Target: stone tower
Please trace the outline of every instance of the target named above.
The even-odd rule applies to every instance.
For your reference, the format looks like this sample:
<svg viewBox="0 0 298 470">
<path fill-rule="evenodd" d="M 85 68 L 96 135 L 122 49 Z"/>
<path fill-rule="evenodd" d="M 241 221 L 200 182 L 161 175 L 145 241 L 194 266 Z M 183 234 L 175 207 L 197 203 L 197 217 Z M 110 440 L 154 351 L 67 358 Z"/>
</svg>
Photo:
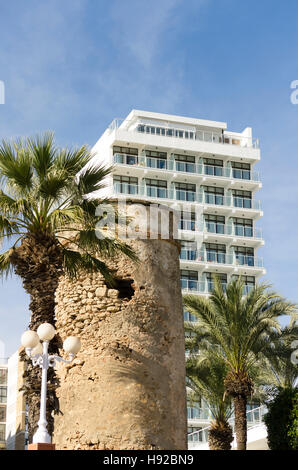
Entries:
<svg viewBox="0 0 298 470">
<path fill-rule="evenodd" d="M 83 274 L 75 280 L 62 279 L 57 292 L 57 331 L 63 340 L 70 335 L 80 336 L 82 348 L 73 364 L 59 366 L 58 373 L 60 384 L 57 393 L 63 415 L 56 415 L 53 441 L 58 449 L 99 449 L 116 450 L 186 449 L 187 424 L 186 415 L 185 359 L 183 313 L 180 282 L 179 259 L 179 246 L 170 234 L 169 239 L 137 239 L 128 241 L 138 256 L 140 262 L 136 263 L 121 255 L 111 260 L 105 260 L 114 271 L 117 282 L 112 289 L 107 286 L 102 276 L 98 274 L 87 275 Z"/>
</svg>

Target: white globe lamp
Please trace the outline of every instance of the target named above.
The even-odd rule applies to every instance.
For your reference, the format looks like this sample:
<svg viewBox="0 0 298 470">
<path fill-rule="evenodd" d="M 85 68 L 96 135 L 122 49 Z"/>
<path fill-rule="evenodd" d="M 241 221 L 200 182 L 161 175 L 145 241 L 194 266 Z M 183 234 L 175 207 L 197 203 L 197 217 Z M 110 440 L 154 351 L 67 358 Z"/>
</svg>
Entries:
<svg viewBox="0 0 298 470">
<path fill-rule="evenodd" d="M 38 345 L 39 341 L 39 337 L 35 331 L 28 330 L 24 332 L 21 337 L 21 343 L 24 348 L 28 348 L 31 349 Z"/>
<path fill-rule="evenodd" d="M 52 324 L 46 323 L 44 323 L 40 325 L 37 330 L 37 335 L 38 335 L 40 340 L 43 341 L 48 341 L 52 340 L 56 333 L 56 331 Z"/>
<path fill-rule="evenodd" d="M 74 355 L 78 353 L 81 347 L 81 342 L 79 338 L 73 336 L 69 336 L 64 342 L 63 344 L 63 348 L 66 353 L 72 354 Z"/>
</svg>

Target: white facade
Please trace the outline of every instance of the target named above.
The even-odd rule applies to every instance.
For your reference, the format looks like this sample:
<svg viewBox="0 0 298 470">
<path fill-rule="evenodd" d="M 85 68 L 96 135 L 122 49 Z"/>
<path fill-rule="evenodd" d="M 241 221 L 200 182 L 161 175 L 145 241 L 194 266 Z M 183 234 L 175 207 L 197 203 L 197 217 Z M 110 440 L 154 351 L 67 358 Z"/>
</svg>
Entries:
<svg viewBox="0 0 298 470">
<path fill-rule="evenodd" d="M 107 187 L 101 195 L 140 200 L 180 207 L 179 236 L 182 240 L 181 261 L 181 284 L 183 293 L 189 292 L 200 295 L 208 295 L 213 284 L 212 275 L 217 274 L 225 285 L 234 276 L 242 275 L 248 291 L 254 284 L 256 280 L 265 273 L 262 260 L 258 255 L 258 248 L 264 244 L 261 232 L 257 225 L 258 219 L 263 215 L 260 203 L 255 196 L 261 185 L 259 174 L 255 170 L 255 165 L 260 159 L 259 141 L 253 138 L 251 128 L 246 128 L 242 133 L 228 132 L 226 123 L 134 110 L 123 120 L 114 120 L 93 147 L 94 161 L 108 166 L 113 165 L 113 173 L 106 179 Z M 189 409 L 189 425 L 193 430 L 207 426 L 210 419 L 205 409 L 195 411 Z"/>
<path fill-rule="evenodd" d="M 7 367 L 7 359 L 0 356 L 0 450 L 6 447 L 5 437 L 6 423 L 6 419 L 7 411 L 6 413 L 7 393 L 7 378 L 8 374 Z M 2 353 L 4 357 L 3 351 L 4 353 L 4 347 Z"/>
<path fill-rule="evenodd" d="M 25 420 L 25 402 L 23 397 L 23 393 L 19 390 L 22 383 L 22 378 L 24 366 L 20 361 L 19 351 L 17 351 L 8 359 L 8 363 L 7 404 L 6 429 L 6 446 L 7 450 L 17 450 L 24 449 L 24 446 L 19 447 L 20 443 L 24 441 L 25 437 L 25 428 L 24 424 Z"/>
</svg>

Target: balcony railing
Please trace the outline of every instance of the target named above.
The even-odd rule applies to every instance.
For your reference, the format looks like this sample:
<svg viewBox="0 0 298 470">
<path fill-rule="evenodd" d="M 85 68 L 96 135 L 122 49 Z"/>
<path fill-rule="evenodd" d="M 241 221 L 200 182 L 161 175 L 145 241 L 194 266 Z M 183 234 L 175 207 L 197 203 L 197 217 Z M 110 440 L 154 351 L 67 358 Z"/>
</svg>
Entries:
<svg viewBox="0 0 298 470">
<path fill-rule="evenodd" d="M 198 419 L 207 420 L 211 416 L 210 413 L 209 409 L 199 408 L 189 407 L 188 405 L 187 410 L 187 418 L 190 420 L 194 420 Z"/>
<path fill-rule="evenodd" d="M 237 179 L 248 181 L 253 181 L 260 182 L 260 177 L 258 172 L 247 170 L 238 170 L 228 167 L 223 167 L 193 163 L 176 161 L 165 159 L 161 159 L 153 157 L 148 157 L 116 153 L 113 157 L 114 163 L 158 169 L 203 175 Z"/>
<path fill-rule="evenodd" d="M 180 220 L 179 224 L 179 228 L 180 230 L 195 231 L 196 229 L 196 222 L 193 220 Z"/>
<path fill-rule="evenodd" d="M 206 294 L 211 293 L 214 289 L 214 282 L 209 280 L 205 281 L 201 281 L 185 279 L 181 279 L 181 289 L 185 292 L 197 294 L 198 293 L 202 294 Z M 255 285 L 244 285 L 243 290 L 243 295 L 247 295 L 250 291 L 254 289 Z M 221 282 L 224 291 L 226 290 L 227 284 L 226 282 Z"/>
<path fill-rule="evenodd" d="M 225 145 L 232 145 L 251 148 L 259 148 L 259 139 L 254 138 L 241 135 L 235 135 L 227 133 L 222 134 L 222 133 L 197 129 L 195 131 L 169 127 L 165 124 L 164 126 L 155 126 L 151 124 L 146 124 L 146 122 L 139 122 L 135 120 L 114 119 L 109 127 L 110 133 L 120 128 L 126 131 L 155 135 L 159 137 L 175 138 L 187 140 L 194 140 Z"/>
<path fill-rule="evenodd" d="M 251 209 L 260 210 L 261 208 L 260 201 L 256 201 L 251 199 L 239 198 L 228 196 L 204 193 L 206 194 L 199 194 L 195 192 L 176 189 L 169 189 L 156 186 L 141 186 L 134 184 L 114 182 L 114 191 L 118 194 L 138 195 L 152 198 L 163 199 L 169 199 L 178 201 L 195 202 L 206 204 L 230 207 L 239 207 L 245 209 Z"/>
<path fill-rule="evenodd" d="M 200 281 L 185 279 L 181 279 L 181 287 L 183 291 L 186 291 L 190 293 L 210 293 L 214 288 L 214 283 L 211 281 Z M 226 283 L 222 283 L 222 286 L 225 291 L 226 288 Z"/>
<path fill-rule="evenodd" d="M 254 238 L 258 239 L 262 239 L 262 233 L 261 229 L 257 228 L 233 225 L 234 224 L 226 224 L 206 221 L 205 224 L 201 222 L 197 223 L 193 220 L 180 220 L 179 225 L 179 230 L 196 231 L 221 235 L 227 235 L 232 236 Z"/>
<path fill-rule="evenodd" d="M 230 253 L 216 252 L 200 250 L 200 251 L 182 248 L 180 254 L 180 260 L 203 262 L 208 263 L 223 264 L 235 266 L 243 266 L 263 268 L 263 259 L 248 255 L 241 255 Z"/>
<path fill-rule="evenodd" d="M 266 406 L 262 405 L 262 406 L 246 412 L 247 420 L 247 428 L 249 429 L 255 426 L 258 426 L 263 424 L 265 414 L 268 412 Z M 207 427 L 199 430 L 192 433 L 188 434 L 188 444 L 197 443 L 208 443 L 208 438 L 210 426 Z M 234 434 L 235 430 L 235 418 L 233 417 L 229 419 L 229 423 L 232 427 Z"/>
</svg>

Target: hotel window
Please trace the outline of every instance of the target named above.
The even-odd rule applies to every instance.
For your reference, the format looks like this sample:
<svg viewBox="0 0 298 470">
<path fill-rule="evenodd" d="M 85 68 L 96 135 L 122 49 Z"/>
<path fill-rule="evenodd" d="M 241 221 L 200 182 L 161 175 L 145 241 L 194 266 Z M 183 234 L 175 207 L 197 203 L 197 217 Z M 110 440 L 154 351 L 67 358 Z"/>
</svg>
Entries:
<svg viewBox="0 0 298 470">
<path fill-rule="evenodd" d="M 0 424 L 0 441 L 3 441 L 1 442 L 5 441 L 5 424 Z"/>
<path fill-rule="evenodd" d="M 0 422 L 6 422 L 6 407 L 4 406 L 0 406 Z"/>
<path fill-rule="evenodd" d="M 7 387 L 0 387 L 0 403 L 6 403 L 7 399 Z"/>
<path fill-rule="evenodd" d="M 174 155 L 175 160 L 176 168 L 177 171 L 194 173 L 195 171 L 195 158 L 194 156 L 182 155 L 178 155 Z"/>
<path fill-rule="evenodd" d="M 186 310 L 184 310 L 184 321 L 194 322 L 198 321 L 197 320 L 196 316 L 190 313 Z"/>
<path fill-rule="evenodd" d="M 213 233 L 224 234 L 225 228 L 225 218 L 226 217 L 217 215 L 209 214 L 204 214 L 204 219 L 207 231 L 211 233 Z"/>
<path fill-rule="evenodd" d="M 198 282 L 198 272 L 196 271 L 181 270 L 181 285 L 182 289 L 197 290 Z"/>
<path fill-rule="evenodd" d="M 195 229 L 195 224 L 196 216 L 194 212 L 181 211 L 181 217 L 179 227 L 182 230 L 187 230 L 194 231 Z"/>
<path fill-rule="evenodd" d="M 255 287 L 255 279 L 253 276 L 249 276 L 243 275 L 241 277 L 242 283 L 243 281 L 245 285 L 244 288 L 244 294 L 250 293 L 248 292 Z M 235 279 L 237 279 L 241 276 L 237 275 L 233 275 L 232 277 L 233 281 Z"/>
<path fill-rule="evenodd" d="M 161 180 L 157 180 L 146 178 L 145 180 L 146 184 L 146 188 L 147 196 L 151 197 L 166 198 L 167 196 L 167 181 Z"/>
<path fill-rule="evenodd" d="M 251 168 L 250 164 L 245 163 L 231 162 L 232 169 L 233 173 L 233 178 L 250 180 L 251 178 Z"/>
<path fill-rule="evenodd" d="M 250 191 L 238 190 L 232 190 L 234 207 L 249 208 L 253 207 L 252 206 L 252 194 Z"/>
<path fill-rule="evenodd" d="M 203 186 L 205 199 L 204 198 L 204 202 L 208 204 L 223 205 L 224 203 L 224 188 L 213 187 L 207 186 Z"/>
<path fill-rule="evenodd" d="M 163 128 L 157 127 L 156 130 L 156 134 L 159 135 L 163 135 L 164 137 L 165 133 L 165 129 Z"/>
<path fill-rule="evenodd" d="M 196 186 L 195 184 L 181 183 L 175 183 L 176 197 L 177 200 L 191 201 L 195 201 L 196 190 Z"/>
<path fill-rule="evenodd" d="M 241 218 L 233 218 L 234 227 L 235 235 L 239 236 L 252 237 L 253 235 L 253 222 L 251 219 Z"/>
<path fill-rule="evenodd" d="M 197 247 L 196 243 L 188 241 L 181 241 L 181 248 L 180 255 L 180 259 L 184 260 L 188 260 L 192 261 L 196 260 L 197 256 Z"/>
<path fill-rule="evenodd" d="M 167 167 L 167 153 L 165 152 L 160 152 L 147 150 L 145 151 L 146 155 L 146 163 L 148 167 L 162 169 L 166 169 Z"/>
<path fill-rule="evenodd" d="M 134 148 L 117 146 L 113 146 L 113 148 L 114 162 L 122 164 L 135 165 L 138 163 L 138 149 Z"/>
<path fill-rule="evenodd" d="M 204 158 L 203 160 L 204 166 L 204 173 L 208 175 L 215 176 L 222 176 L 223 174 L 223 161 L 215 159 L 208 158 Z"/>
<path fill-rule="evenodd" d="M 242 265 L 254 266 L 254 249 L 250 247 L 248 247 L 234 246 L 234 251 L 237 264 Z"/>
<path fill-rule="evenodd" d="M 185 131 L 184 133 L 184 137 L 187 139 L 194 139 L 194 132 L 190 131 Z"/>
<path fill-rule="evenodd" d="M 213 290 L 214 286 L 214 276 L 215 276 L 219 279 L 222 284 L 223 288 L 225 289 L 227 282 L 227 274 L 217 273 L 213 273 L 209 272 L 204 274 L 206 274 L 207 283 L 208 287 L 208 291 L 210 292 Z"/>
<path fill-rule="evenodd" d="M 221 244 L 205 243 L 203 245 L 206 251 L 206 261 L 209 262 L 221 263 L 225 263 L 226 255 L 226 246 Z"/>
<path fill-rule="evenodd" d="M 114 187 L 115 191 L 122 194 L 138 194 L 138 178 L 134 177 L 122 176 L 118 175 L 114 175 L 113 179 Z"/>
<path fill-rule="evenodd" d="M 7 383 L 7 370 L 6 368 L 2 368 L 1 370 L 0 368 L 0 385 L 6 385 Z"/>
</svg>

